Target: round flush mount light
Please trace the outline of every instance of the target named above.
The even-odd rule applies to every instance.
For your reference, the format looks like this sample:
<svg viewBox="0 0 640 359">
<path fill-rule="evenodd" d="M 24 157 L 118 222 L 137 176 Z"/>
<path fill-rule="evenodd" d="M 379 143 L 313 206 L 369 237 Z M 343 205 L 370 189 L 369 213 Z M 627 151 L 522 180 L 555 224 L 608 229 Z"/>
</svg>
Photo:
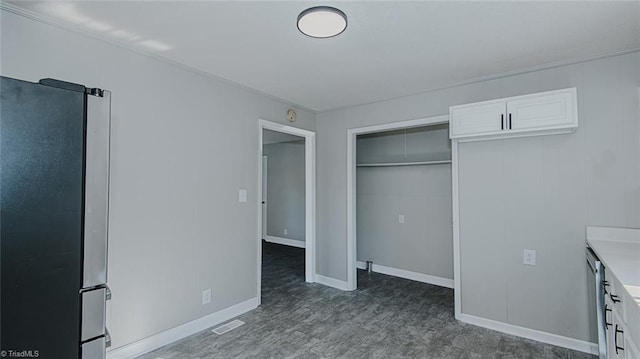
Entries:
<svg viewBox="0 0 640 359">
<path fill-rule="evenodd" d="M 327 6 L 318 6 L 316 7 L 309 8 L 300 13 L 297 19 L 297 27 L 305 35 L 316 38 L 329 38 L 340 34 L 347 28 L 347 17 L 343 12 L 335 8 Z"/>
</svg>

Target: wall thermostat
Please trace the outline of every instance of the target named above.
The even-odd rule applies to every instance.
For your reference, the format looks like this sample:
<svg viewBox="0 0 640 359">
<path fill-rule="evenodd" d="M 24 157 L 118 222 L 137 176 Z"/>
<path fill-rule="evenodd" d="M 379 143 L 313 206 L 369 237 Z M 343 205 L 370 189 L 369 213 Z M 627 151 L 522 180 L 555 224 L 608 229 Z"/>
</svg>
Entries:
<svg viewBox="0 0 640 359">
<path fill-rule="evenodd" d="M 296 113 L 293 109 L 289 109 L 287 112 L 287 116 L 286 114 L 287 120 L 289 120 L 290 122 L 294 122 L 296 119 Z"/>
</svg>

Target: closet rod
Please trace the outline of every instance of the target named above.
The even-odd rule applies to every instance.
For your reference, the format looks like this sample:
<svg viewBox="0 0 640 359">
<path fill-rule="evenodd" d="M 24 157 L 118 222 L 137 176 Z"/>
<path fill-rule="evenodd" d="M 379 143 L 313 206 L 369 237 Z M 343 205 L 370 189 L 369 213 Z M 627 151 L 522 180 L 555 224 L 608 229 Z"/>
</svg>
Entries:
<svg viewBox="0 0 640 359">
<path fill-rule="evenodd" d="M 366 163 L 356 164 L 357 167 L 379 167 L 398 166 L 402 166 L 425 165 L 449 164 L 453 161 L 449 160 L 441 160 L 439 161 L 435 161 L 413 162 L 402 162 L 380 163 Z"/>
</svg>

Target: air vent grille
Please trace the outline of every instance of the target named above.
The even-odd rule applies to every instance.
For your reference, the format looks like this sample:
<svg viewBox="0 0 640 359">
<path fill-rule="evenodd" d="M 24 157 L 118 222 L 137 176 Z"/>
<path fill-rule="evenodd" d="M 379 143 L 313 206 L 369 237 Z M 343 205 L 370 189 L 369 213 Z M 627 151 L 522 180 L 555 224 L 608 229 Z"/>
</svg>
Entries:
<svg viewBox="0 0 640 359">
<path fill-rule="evenodd" d="M 244 322 L 236 319 L 228 323 L 222 325 L 212 330 L 212 332 L 217 333 L 215 334 L 221 335 L 239 327 L 245 324 Z"/>
</svg>

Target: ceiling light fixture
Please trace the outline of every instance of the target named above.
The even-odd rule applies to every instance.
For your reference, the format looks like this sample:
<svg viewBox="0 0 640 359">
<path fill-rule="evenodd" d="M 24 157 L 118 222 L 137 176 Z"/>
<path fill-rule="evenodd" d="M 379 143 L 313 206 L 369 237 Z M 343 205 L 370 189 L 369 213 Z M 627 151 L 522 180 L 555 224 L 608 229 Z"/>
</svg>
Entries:
<svg viewBox="0 0 640 359">
<path fill-rule="evenodd" d="M 316 38 L 328 38 L 336 36 L 343 32 L 347 26 L 347 17 L 343 12 L 335 8 L 327 6 L 318 6 L 316 7 L 309 8 L 300 13 L 297 19 L 297 28 L 305 35 Z"/>
</svg>

